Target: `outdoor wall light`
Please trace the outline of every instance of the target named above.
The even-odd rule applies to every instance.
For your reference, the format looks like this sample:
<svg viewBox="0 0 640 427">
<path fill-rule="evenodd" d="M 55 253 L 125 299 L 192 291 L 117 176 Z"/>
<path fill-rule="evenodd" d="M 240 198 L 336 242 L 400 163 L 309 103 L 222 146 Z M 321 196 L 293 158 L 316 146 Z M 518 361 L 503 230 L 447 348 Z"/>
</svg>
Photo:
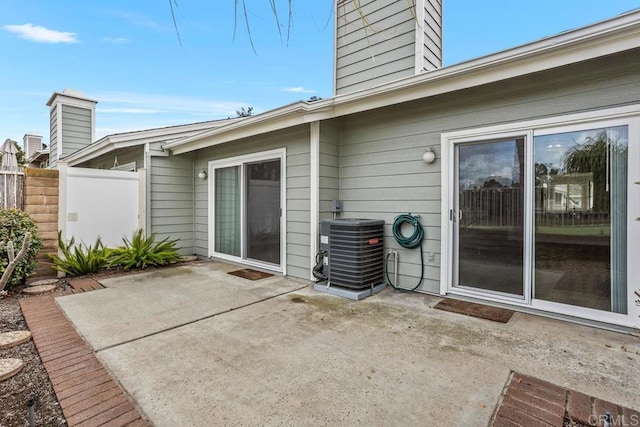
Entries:
<svg viewBox="0 0 640 427">
<path fill-rule="evenodd" d="M 207 178 L 207 172 L 204 170 L 200 170 L 198 174 L 198 178 L 203 179 L 203 180 Z"/>
<path fill-rule="evenodd" d="M 422 158 L 424 162 L 429 164 L 434 162 L 436 158 L 436 153 L 431 148 L 427 148 L 424 153 L 422 157 Z"/>
</svg>

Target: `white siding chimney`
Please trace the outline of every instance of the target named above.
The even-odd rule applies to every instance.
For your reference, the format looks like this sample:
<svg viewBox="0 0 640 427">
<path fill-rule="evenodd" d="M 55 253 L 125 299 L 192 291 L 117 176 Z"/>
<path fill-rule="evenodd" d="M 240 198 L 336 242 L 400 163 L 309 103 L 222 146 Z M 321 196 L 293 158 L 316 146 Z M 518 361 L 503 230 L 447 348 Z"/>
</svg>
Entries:
<svg viewBox="0 0 640 427">
<path fill-rule="evenodd" d="M 51 96 L 46 105 L 50 107 L 50 147 L 49 164 L 51 168 L 55 168 L 58 160 L 85 147 L 93 142 L 95 137 L 95 108 L 97 101 L 86 98 L 81 92 L 65 89 L 62 93 L 56 92 Z"/>
<path fill-rule="evenodd" d="M 395 80 L 440 68 L 442 64 L 442 4 L 440 0 L 336 0 L 334 91 L 336 95 L 369 88 Z"/>
</svg>

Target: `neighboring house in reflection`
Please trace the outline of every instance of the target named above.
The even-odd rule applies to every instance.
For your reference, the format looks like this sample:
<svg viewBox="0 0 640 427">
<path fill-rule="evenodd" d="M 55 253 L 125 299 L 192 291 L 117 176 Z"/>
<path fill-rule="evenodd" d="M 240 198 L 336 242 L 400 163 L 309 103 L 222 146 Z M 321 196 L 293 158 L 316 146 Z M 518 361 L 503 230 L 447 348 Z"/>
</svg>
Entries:
<svg viewBox="0 0 640 427">
<path fill-rule="evenodd" d="M 593 177 L 593 173 L 577 173 L 573 174 L 565 174 L 549 181 L 545 186 L 547 197 L 544 204 L 545 210 L 548 212 L 584 211 L 593 209 L 593 192 L 594 188 Z"/>
</svg>

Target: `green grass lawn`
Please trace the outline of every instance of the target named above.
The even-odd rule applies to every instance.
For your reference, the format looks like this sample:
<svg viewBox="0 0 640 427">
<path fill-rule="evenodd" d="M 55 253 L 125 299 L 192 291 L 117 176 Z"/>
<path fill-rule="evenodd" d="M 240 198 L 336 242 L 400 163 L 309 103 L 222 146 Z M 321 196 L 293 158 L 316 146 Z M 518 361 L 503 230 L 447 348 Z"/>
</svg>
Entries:
<svg viewBox="0 0 640 427">
<path fill-rule="evenodd" d="M 596 225 L 594 226 L 578 226 L 536 227 L 536 233 L 541 234 L 568 236 L 610 236 L 610 226 L 606 225 Z M 466 226 L 467 229 L 483 230 L 504 231 L 512 230 L 515 227 L 509 226 Z"/>
</svg>

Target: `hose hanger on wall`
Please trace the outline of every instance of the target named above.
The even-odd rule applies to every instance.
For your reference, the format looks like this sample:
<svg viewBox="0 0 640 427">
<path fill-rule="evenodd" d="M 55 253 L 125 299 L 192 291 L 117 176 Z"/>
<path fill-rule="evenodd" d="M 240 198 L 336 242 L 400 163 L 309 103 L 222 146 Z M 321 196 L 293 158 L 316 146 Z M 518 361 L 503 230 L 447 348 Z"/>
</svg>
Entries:
<svg viewBox="0 0 640 427">
<path fill-rule="evenodd" d="M 412 288 L 408 289 L 399 287 L 397 283 L 393 283 L 389 277 L 388 264 L 389 258 L 393 253 L 397 258 L 397 252 L 389 251 L 385 258 L 385 273 L 388 284 L 396 290 L 409 292 L 414 291 L 420 287 L 424 278 L 424 265 L 423 242 L 425 234 L 422 226 L 419 220 L 419 215 L 408 214 L 401 214 L 396 217 L 392 226 L 392 232 L 395 239 L 400 246 L 407 249 L 414 249 L 420 247 L 421 269 L 421 274 L 419 282 Z M 410 235 L 406 236 L 402 233 L 402 228 L 404 224 L 408 224 L 413 227 L 413 231 Z M 396 274 L 397 272 L 397 261 L 396 263 Z"/>
</svg>

